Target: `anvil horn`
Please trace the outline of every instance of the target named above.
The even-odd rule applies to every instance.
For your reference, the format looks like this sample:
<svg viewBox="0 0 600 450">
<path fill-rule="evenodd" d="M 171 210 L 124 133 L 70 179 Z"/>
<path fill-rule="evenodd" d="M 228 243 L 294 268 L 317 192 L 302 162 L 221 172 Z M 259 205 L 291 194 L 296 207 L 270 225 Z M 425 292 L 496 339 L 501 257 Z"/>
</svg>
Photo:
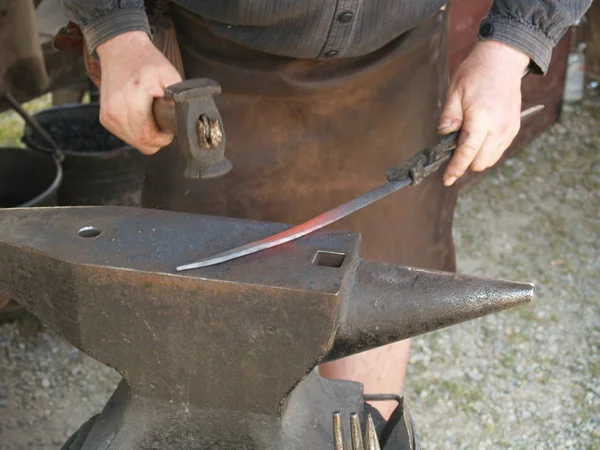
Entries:
<svg viewBox="0 0 600 450">
<path fill-rule="evenodd" d="M 358 267 L 351 293 L 348 297 L 351 301 L 344 302 L 339 313 L 337 329 L 333 345 L 322 361 L 329 361 L 444 328 L 531 302 L 534 290 L 533 284 L 496 280 L 472 276 L 391 265 L 361 259 Z"/>
</svg>

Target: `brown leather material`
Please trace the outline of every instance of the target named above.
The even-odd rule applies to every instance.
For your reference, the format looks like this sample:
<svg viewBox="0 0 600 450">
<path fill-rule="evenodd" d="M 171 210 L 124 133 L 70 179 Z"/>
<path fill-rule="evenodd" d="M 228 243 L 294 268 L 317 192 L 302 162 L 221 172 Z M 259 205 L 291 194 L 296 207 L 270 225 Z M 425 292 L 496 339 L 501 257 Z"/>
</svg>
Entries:
<svg viewBox="0 0 600 450">
<path fill-rule="evenodd" d="M 167 15 L 162 15 L 150 21 L 154 34 L 153 43 L 160 50 L 176 69 L 183 78 L 184 76 L 184 71 L 182 59 L 176 33 L 171 19 Z"/>
<path fill-rule="evenodd" d="M 79 55 L 83 55 L 84 43 L 84 39 L 83 34 L 79 26 L 70 20 L 65 26 L 61 27 L 53 39 L 52 44 L 55 49 L 59 51 L 73 53 Z"/>
<path fill-rule="evenodd" d="M 179 37 L 186 76 L 212 78 L 221 84 L 223 92 L 216 100 L 223 119 L 227 138 L 226 154 L 235 167 L 229 174 L 217 179 L 190 180 L 183 177 L 185 161 L 175 142 L 148 159 L 144 204 L 150 207 L 294 224 L 302 222 L 386 182 L 385 173 L 389 166 L 402 164 L 417 151 L 435 141 L 437 123 L 447 85 L 447 13 L 442 12 L 374 53 L 361 57 L 319 61 L 294 59 L 261 53 L 214 36 L 203 26 L 202 19 L 175 6 L 172 15 Z M 416 187 L 409 187 L 334 224 L 333 228 L 362 232 L 362 257 L 435 269 L 454 270 L 455 265 L 451 231 L 453 212 L 457 195 L 456 188 L 443 188 L 440 171 Z"/>
</svg>

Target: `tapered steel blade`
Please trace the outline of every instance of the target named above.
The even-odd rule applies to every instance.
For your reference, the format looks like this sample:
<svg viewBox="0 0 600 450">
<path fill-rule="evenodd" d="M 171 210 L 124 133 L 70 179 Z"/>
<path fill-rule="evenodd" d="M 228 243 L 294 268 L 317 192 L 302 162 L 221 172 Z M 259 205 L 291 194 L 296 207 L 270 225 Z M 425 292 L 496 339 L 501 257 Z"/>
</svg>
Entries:
<svg viewBox="0 0 600 450">
<path fill-rule="evenodd" d="M 333 223 L 381 199 L 406 186 L 411 184 L 411 179 L 394 182 L 389 182 L 363 195 L 322 214 L 300 225 L 295 226 L 275 235 L 229 250 L 193 263 L 180 266 L 175 269 L 181 271 L 214 265 L 274 247 L 302 237 Z"/>
<path fill-rule="evenodd" d="M 192 263 L 176 267 L 177 272 L 205 267 L 225 262 L 277 246 L 299 238 L 325 227 L 379 200 L 412 183 L 412 179 L 408 178 L 400 181 L 390 181 L 352 200 L 326 212 L 302 224 L 290 228 L 280 233 L 218 254 Z M 544 105 L 538 105 L 522 111 L 521 116 L 522 120 L 535 114 L 543 109 Z"/>
</svg>

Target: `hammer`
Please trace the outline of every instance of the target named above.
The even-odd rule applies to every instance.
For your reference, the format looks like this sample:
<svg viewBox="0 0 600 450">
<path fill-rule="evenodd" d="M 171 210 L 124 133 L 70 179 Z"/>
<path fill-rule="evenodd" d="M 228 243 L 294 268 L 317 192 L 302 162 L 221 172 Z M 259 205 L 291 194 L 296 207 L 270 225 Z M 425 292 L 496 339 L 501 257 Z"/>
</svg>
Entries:
<svg viewBox="0 0 600 450">
<path fill-rule="evenodd" d="M 188 178 L 212 178 L 224 175 L 232 169 L 232 164 L 225 156 L 225 135 L 221 117 L 214 101 L 213 95 L 222 93 L 220 85 L 211 79 L 191 79 L 166 87 L 164 97 L 155 99 L 153 105 L 153 112 L 156 123 L 160 129 L 176 135 L 187 162 L 184 176 Z"/>
</svg>

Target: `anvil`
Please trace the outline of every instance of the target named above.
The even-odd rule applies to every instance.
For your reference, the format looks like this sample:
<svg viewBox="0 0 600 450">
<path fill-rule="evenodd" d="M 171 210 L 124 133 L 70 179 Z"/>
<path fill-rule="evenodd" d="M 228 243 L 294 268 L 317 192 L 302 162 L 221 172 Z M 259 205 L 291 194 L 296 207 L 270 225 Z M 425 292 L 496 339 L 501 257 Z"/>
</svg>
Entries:
<svg viewBox="0 0 600 450">
<path fill-rule="evenodd" d="M 273 249 L 206 268 L 181 273 L 174 270 L 177 265 L 280 232 L 288 225 L 144 209 L 117 207 L 80 207 L 72 208 L 33 208 L 0 210 L 0 290 L 10 295 L 48 326 L 86 354 L 117 370 L 124 378 L 102 413 L 91 420 L 64 446 L 70 450 L 131 449 L 257 449 L 333 449 L 332 412 L 362 414 L 364 398 L 361 383 L 321 378 L 317 365 L 529 302 L 533 293 L 532 285 L 412 268 L 360 259 L 360 235 L 339 231 L 321 231 Z"/>
</svg>

